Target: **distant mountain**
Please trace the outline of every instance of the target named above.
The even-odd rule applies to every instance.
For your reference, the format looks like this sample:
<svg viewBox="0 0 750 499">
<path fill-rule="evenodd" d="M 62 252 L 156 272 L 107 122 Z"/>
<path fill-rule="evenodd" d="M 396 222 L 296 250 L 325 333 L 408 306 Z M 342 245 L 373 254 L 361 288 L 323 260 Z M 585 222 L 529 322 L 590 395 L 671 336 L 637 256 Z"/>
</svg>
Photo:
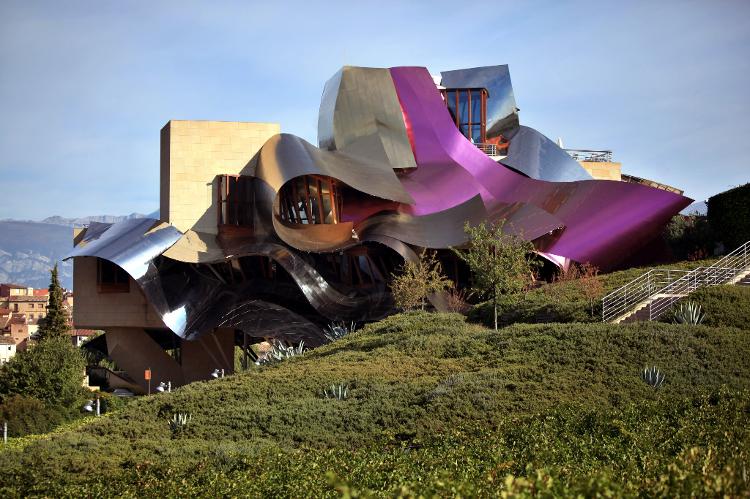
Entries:
<svg viewBox="0 0 750 499">
<path fill-rule="evenodd" d="M 680 212 L 680 214 L 685 215 L 691 215 L 695 214 L 702 215 L 707 215 L 707 203 L 704 201 L 698 201 L 700 202 L 695 202 L 691 204 Z"/>
<path fill-rule="evenodd" d="M 75 218 L 68 218 L 57 216 L 48 217 L 41 221 L 0 220 L 0 282 L 5 283 L 10 282 L 40 288 L 48 288 L 50 276 L 49 271 L 57 261 L 62 286 L 72 290 L 73 262 L 61 262 L 62 258 L 72 250 L 73 227 L 79 227 L 91 222 L 114 223 L 127 219 L 138 218 L 159 218 L 158 211 L 147 215 L 135 213 L 124 216 L 105 215 Z"/>
<path fill-rule="evenodd" d="M 146 218 L 151 216 L 138 213 L 132 213 L 132 214 L 124 216 L 101 215 L 97 216 L 91 216 L 75 218 L 66 218 L 58 216 L 47 217 L 40 222 L 42 223 L 67 226 L 72 227 L 80 227 L 88 224 L 92 222 L 109 223 L 116 223 L 127 219 Z"/>
</svg>

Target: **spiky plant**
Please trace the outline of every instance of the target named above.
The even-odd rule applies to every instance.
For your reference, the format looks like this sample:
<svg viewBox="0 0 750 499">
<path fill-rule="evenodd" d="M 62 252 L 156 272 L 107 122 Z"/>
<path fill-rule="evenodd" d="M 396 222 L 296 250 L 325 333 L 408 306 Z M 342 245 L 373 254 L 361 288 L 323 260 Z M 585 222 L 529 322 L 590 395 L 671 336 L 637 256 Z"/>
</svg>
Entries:
<svg viewBox="0 0 750 499">
<path fill-rule="evenodd" d="M 331 385 L 329 389 L 323 390 L 324 397 L 328 399 L 345 400 L 349 397 L 349 387 L 345 384 L 341 383 L 337 385 Z"/>
<path fill-rule="evenodd" d="M 281 361 L 293 357 L 303 355 L 305 351 L 304 346 L 304 341 L 302 341 L 295 347 L 294 345 L 286 344 L 282 341 L 274 340 L 271 344 L 271 350 L 266 355 L 264 359 L 260 359 L 255 363 L 258 365 Z"/>
<path fill-rule="evenodd" d="M 665 379 L 665 375 L 658 370 L 656 366 L 644 368 L 641 374 L 642 379 L 650 386 L 656 389 L 660 388 L 662 386 Z"/>
<path fill-rule="evenodd" d="M 174 436 L 175 435 L 183 431 L 187 426 L 191 418 L 190 413 L 174 413 L 172 418 L 169 422 L 169 426 Z"/>
<path fill-rule="evenodd" d="M 327 326 L 324 330 L 324 336 L 329 343 L 340 339 L 356 330 L 356 323 L 352 322 L 348 324 L 342 321 L 343 322 L 333 322 Z"/>
<path fill-rule="evenodd" d="M 674 322 L 680 324 L 688 324 L 695 325 L 700 324 L 706 315 L 701 311 L 701 307 L 698 303 L 691 301 L 686 301 L 688 302 L 678 304 L 674 312 Z"/>
</svg>

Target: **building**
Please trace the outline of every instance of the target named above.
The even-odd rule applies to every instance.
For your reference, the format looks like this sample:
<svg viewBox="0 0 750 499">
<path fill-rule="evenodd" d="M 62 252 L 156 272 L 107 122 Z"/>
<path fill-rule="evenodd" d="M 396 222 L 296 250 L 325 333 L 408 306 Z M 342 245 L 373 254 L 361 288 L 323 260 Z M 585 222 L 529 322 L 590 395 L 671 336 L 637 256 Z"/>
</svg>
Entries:
<svg viewBox="0 0 750 499">
<path fill-rule="evenodd" d="M 16 284 L 10 283 L 0 283 L 0 299 L 5 298 L 12 296 L 34 296 L 34 288 Z"/>
<path fill-rule="evenodd" d="M 6 336 L 0 336 L 0 367 L 6 363 L 15 356 L 16 352 L 16 345 L 14 341 L 10 338 Z"/>
<path fill-rule="evenodd" d="M 0 309 L 7 309 L 14 314 L 21 314 L 25 316 L 29 324 L 37 325 L 40 319 L 46 317 L 47 306 L 49 298 L 47 290 L 36 290 L 33 288 L 15 284 L 0 284 Z"/>
<path fill-rule="evenodd" d="M 322 342 L 322 328 L 333 320 L 374 321 L 395 311 L 387 277 L 424 248 L 436 249 L 446 271 L 459 286 L 468 285 L 468 272 L 449 249 L 466 243 L 463 224 L 505 219 L 507 229 L 533 242 L 539 257 L 562 267 L 576 260 L 607 269 L 640 250 L 691 200 L 676 193 L 640 184 L 594 180 L 595 167 L 587 168 L 543 134 L 520 123 L 507 65 L 442 72 L 437 83 L 425 68 L 343 68 L 325 84 L 320 106 L 317 147 L 280 129 L 278 124 L 207 121 L 169 121 L 161 131 L 160 220 L 128 220 L 112 225 L 94 223 L 74 235 L 75 326 L 107 332 L 96 340 L 145 392 L 150 382 L 171 381 L 174 386 L 208 377 L 216 367 L 232 372 L 234 348 L 274 339 L 314 346 Z"/>
</svg>

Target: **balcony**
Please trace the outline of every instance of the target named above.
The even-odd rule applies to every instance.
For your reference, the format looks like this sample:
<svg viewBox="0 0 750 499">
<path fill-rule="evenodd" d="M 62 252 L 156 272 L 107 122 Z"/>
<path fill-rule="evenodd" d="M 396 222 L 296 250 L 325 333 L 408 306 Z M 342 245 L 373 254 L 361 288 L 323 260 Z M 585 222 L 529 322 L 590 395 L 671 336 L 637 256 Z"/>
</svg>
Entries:
<svg viewBox="0 0 750 499">
<path fill-rule="evenodd" d="M 567 149 L 563 149 L 575 160 L 581 162 L 612 162 L 612 151 L 604 150 L 587 150 Z"/>
<path fill-rule="evenodd" d="M 486 143 L 473 143 L 477 148 L 489 156 L 498 156 L 498 147 L 496 144 Z"/>
</svg>

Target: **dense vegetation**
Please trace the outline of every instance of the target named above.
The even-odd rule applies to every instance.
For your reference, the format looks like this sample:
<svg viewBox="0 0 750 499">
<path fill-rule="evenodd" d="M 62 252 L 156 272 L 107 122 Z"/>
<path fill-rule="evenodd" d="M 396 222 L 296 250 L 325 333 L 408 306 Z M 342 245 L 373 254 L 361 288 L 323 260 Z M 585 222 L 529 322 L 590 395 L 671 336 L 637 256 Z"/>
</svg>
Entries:
<svg viewBox="0 0 750 499">
<path fill-rule="evenodd" d="M 84 359 L 78 348 L 73 346 L 69 338 L 62 337 L 47 339 L 28 349 L 20 352 L 0 369 L 0 417 L 7 422 L 10 435 L 15 436 L 49 431 L 61 422 L 78 417 L 85 395 L 82 385 L 85 367 Z"/>
<path fill-rule="evenodd" d="M 85 371 L 85 360 L 80 350 L 71 343 L 68 333 L 70 327 L 68 315 L 63 305 L 63 292 L 58 279 L 58 268 L 56 263 L 50 274 L 49 299 L 46 318 L 42 319 L 35 340 L 30 340 L 28 348 L 16 355 L 0 369 L 0 418 L 8 424 L 9 434 L 15 436 L 46 432 L 63 422 L 81 417 L 79 408 L 89 394 L 82 387 Z"/>
<path fill-rule="evenodd" d="M 590 300 L 580 280 L 565 280 L 542 285 L 527 292 L 502 297 L 499 302 L 500 315 L 499 321 L 502 326 L 517 323 L 542 323 L 601 322 L 601 297 L 626 284 L 652 268 L 646 268 L 635 268 L 598 275 L 592 278 L 598 281 L 600 293 L 593 303 L 593 314 Z M 493 322 L 491 303 L 480 303 L 469 312 L 469 320 L 490 326 Z M 679 262 L 667 265 L 665 268 L 689 270 L 702 266 L 711 265 L 716 259 Z"/>
<path fill-rule="evenodd" d="M 637 495 L 748 495 L 747 470 L 750 466 L 750 337 L 745 329 L 651 323 L 634 325 L 576 324 L 513 325 L 496 332 L 468 323 L 457 314 L 430 314 L 418 312 L 394 316 L 299 357 L 220 380 L 192 384 L 171 393 L 140 399 L 122 410 L 42 438 L 20 439 L 0 453 L 0 495 L 7 497 L 32 494 L 98 496 L 319 496 L 371 492 L 380 495 L 491 495 L 527 493 Z M 656 390 L 641 380 L 640 369 L 654 364 L 667 376 L 664 385 Z M 333 384 L 349 385 L 347 400 L 323 398 L 323 390 Z M 181 432 L 173 431 L 167 421 L 176 413 L 190 413 L 191 419 Z"/>
<path fill-rule="evenodd" d="M 750 240 L 750 183 L 748 183 L 723 192 L 708 199 L 707 204 L 707 218 L 715 240 L 723 242 L 728 252 Z"/>
</svg>

